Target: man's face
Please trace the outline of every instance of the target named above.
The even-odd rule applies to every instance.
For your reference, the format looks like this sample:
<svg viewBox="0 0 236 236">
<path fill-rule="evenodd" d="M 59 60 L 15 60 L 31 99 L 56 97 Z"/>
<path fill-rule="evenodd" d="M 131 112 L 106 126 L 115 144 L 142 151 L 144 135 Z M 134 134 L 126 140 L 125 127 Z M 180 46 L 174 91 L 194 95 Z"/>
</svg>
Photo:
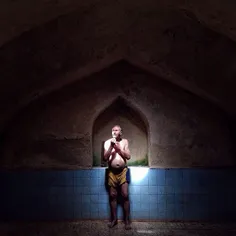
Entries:
<svg viewBox="0 0 236 236">
<path fill-rule="evenodd" d="M 118 138 L 117 137 L 121 136 L 121 131 L 120 127 L 116 126 L 112 128 L 112 137 Z"/>
</svg>

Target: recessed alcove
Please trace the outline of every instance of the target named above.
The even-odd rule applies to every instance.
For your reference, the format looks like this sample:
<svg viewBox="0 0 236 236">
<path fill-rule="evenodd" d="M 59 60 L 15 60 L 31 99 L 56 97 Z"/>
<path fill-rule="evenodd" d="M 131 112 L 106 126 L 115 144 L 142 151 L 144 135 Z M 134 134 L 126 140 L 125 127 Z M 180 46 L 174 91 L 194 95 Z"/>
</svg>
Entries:
<svg viewBox="0 0 236 236">
<path fill-rule="evenodd" d="M 129 143 L 129 147 L 131 152 L 131 159 L 127 162 L 128 166 L 148 166 L 148 123 L 146 117 L 128 101 L 121 97 L 118 97 L 107 107 L 102 111 L 94 121 L 93 130 L 93 166 L 105 166 L 108 164 L 103 162 L 102 158 L 103 148 L 104 143 L 107 139 L 111 138 L 111 131 L 113 126 L 118 125 L 122 126 L 123 133 L 122 137 L 128 139 Z"/>
</svg>

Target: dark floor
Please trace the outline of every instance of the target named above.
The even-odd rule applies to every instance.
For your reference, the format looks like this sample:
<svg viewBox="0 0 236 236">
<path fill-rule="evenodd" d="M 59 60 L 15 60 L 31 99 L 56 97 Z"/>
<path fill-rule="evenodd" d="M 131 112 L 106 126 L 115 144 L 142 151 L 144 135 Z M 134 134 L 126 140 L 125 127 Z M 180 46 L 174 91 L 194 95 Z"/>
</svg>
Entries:
<svg viewBox="0 0 236 236">
<path fill-rule="evenodd" d="M 107 221 L 78 221 L 76 222 L 59 222 L 49 223 L 45 222 L 29 223 L 0 223 L 0 236 L 25 236 L 29 235 L 36 236 L 53 236 L 55 235 L 60 236 L 64 236 L 68 235 L 73 236 L 86 236 L 90 235 L 95 236 L 110 235 L 114 236 L 119 235 L 132 235 L 149 236 L 153 235 L 157 236 L 161 235 L 162 236 L 181 236 L 185 235 L 194 236 L 223 236 L 221 235 L 231 236 L 236 235 L 236 223 L 219 224 L 209 223 L 193 223 L 159 222 L 136 222 L 138 221 L 132 223 L 132 230 L 125 231 L 123 222 L 119 222 L 114 228 L 110 229 L 107 226 Z"/>
</svg>

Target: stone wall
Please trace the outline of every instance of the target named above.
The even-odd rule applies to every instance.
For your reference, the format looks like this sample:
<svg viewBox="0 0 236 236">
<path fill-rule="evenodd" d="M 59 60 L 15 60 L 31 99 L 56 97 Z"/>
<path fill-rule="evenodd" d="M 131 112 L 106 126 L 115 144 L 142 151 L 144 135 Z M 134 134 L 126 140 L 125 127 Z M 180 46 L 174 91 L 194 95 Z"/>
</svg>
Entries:
<svg viewBox="0 0 236 236">
<path fill-rule="evenodd" d="M 141 118 L 146 127 L 149 167 L 195 167 L 199 166 L 210 167 L 234 165 L 231 142 L 227 120 L 222 111 L 205 101 L 185 91 L 124 62 L 120 62 L 107 69 L 75 83 L 51 94 L 31 104 L 19 113 L 9 125 L 5 137 L 5 143 L 0 165 L 5 168 L 48 168 L 71 169 L 91 167 L 93 162 L 93 127 L 97 117 L 119 97 L 123 98 Z M 129 134 L 124 131 L 125 135 Z"/>
</svg>

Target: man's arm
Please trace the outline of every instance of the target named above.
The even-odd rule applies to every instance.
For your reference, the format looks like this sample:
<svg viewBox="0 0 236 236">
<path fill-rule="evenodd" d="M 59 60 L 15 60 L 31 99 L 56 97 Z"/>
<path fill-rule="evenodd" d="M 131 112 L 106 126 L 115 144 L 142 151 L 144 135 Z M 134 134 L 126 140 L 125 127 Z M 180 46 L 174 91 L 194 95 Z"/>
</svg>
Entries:
<svg viewBox="0 0 236 236">
<path fill-rule="evenodd" d="M 106 161 L 108 160 L 111 155 L 113 147 L 112 146 L 110 142 L 109 141 L 109 140 L 105 142 L 104 147 L 104 151 L 103 160 Z"/>
<path fill-rule="evenodd" d="M 123 151 L 120 147 L 120 146 L 116 148 L 116 146 L 114 147 L 119 155 L 124 159 L 125 159 L 129 160 L 131 157 L 129 148 L 128 144 L 128 140 L 126 140 Z"/>
</svg>

